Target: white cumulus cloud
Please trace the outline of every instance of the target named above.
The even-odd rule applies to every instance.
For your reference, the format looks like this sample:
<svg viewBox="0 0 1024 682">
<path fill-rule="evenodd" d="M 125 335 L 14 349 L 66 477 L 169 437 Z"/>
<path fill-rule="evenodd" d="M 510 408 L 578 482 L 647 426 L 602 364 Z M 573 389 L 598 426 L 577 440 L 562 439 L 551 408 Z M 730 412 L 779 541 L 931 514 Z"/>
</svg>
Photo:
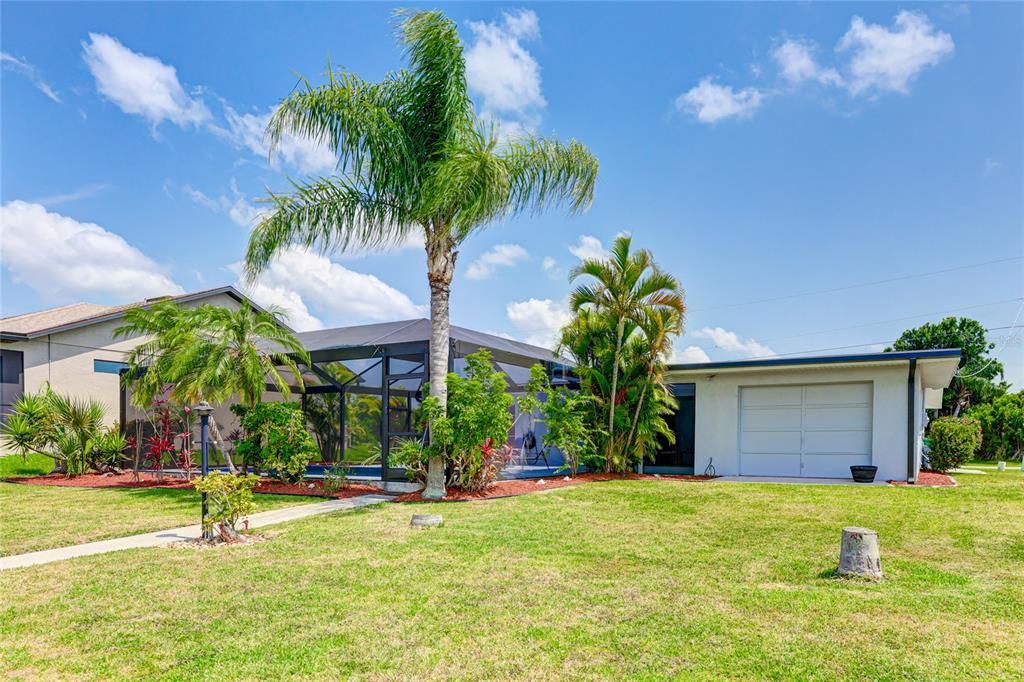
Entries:
<svg viewBox="0 0 1024 682">
<path fill-rule="evenodd" d="M 735 90 L 730 86 L 717 83 L 709 76 L 702 79 L 697 86 L 682 94 L 676 100 L 676 106 L 679 111 L 693 115 L 701 122 L 711 123 L 730 118 L 748 118 L 760 107 L 764 100 L 764 94 L 756 88 L 751 87 Z"/>
<path fill-rule="evenodd" d="M 337 158 L 329 147 L 317 141 L 287 133 L 283 134 L 275 150 L 273 158 L 269 158 L 269 148 L 264 137 L 265 130 L 273 110 L 269 110 L 262 114 L 246 113 L 241 114 L 225 103 L 224 111 L 227 127 L 211 126 L 210 130 L 240 149 L 246 148 L 262 159 L 269 159 L 271 165 L 275 165 L 279 159 L 307 174 L 327 173 L 336 166 Z"/>
<path fill-rule="evenodd" d="M 774 351 L 767 346 L 751 338 L 744 340 L 740 338 L 738 334 L 720 327 L 705 327 L 691 334 L 695 337 L 709 339 L 717 347 L 727 351 L 753 357 L 763 357 L 775 355 Z"/>
<path fill-rule="evenodd" d="M 547 105 L 541 90 L 540 64 L 522 44 L 538 39 L 540 35 L 539 19 L 533 10 L 520 10 L 516 12 L 504 12 L 500 22 L 470 21 L 468 26 L 473 35 L 473 41 L 466 52 L 466 75 L 469 88 L 482 99 L 482 115 L 497 122 L 504 138 L 515 138 L 528 134 L 539 124 L 541 113 Z"/>
<path fill-rule="evenodd" d="M 576 244 L 568 247 L 571 254 L 582 260 L 592 259 L 601 260 L 609 258 L 609 254 L 600 239 L 591 235 L 580 235 Z"/>
<path fill-rule="evenodd" d="M 404 294 L 373 275 L 351 270 L 316 252 L 293 245 L 279 255 L 252 286 L 240 280 L 239 285 L 261 302 L 259 296 L 266 296 L 268 301 L 284 306 L 293 317 L 296 327 L 307 326 L 315 329 L 320 320 L 309 312 L 311 306 L 324 313 L 329 313 L 333 321 L 340 325 L 347 325 L 370 321 L 391 321 L 397 319 L 422 317 L 426 311 L 424 306 L 416 305 Z M 236 263 L 231 269 L 238 273 L 242 266 Z"/>
<path fill-rule="evenodd" d="M 926 68 L 934 65 L 954 51 L 954 41 L 949 34 L 936 29 L 925 15 L 919 12 L 902 11 L 896 16 L 892 28 L 866 22 L 860 17 L 855 16 L 848 31 L 841 39 L 836 48 L 838 52 L 850 52 L 848 88 L 852 95 L 881 91 L 907 92 L 910 81 Z"/>
<path fill-rule="evenodd" d="M 552 348 L 556 345 L 560 329 L 569 321 L 571 314 L 567 304 L 563 302 L 557 302 L 550 299 L 532 299 L 509 303 L 506 308 L 506 313 L 509 320 L 520 333 L 526 342 L 535 345 L 548 348 Z"/>
<path fill-rule="evenodd" d="M 498 244 L 474 260 L 468 267 L 466 275 L 469 279 L 482 280 L 489 278 L 499 267 L 510 267 L 524 260 L 529 256 L 525 248 L 517 244 Z"/>
<path fill-rule="evenodd" d="M 706 351 L 700 347 L 695 345 L 691 345 L 681 349 L 675 348 L 671 357 L 670 362 L 674 364 L 679 363 L 698 363 L 709 362 L 710 358 Z"/>
<path fill-rule="evenodd" d="M 182 287 L 175 283 L 161 266 L 119 236 L 96 224 L 80 222 L 72 218 L 48 211 L 43 205 L 21 201 L 11 201 L 0 207 L 0 240 L 3 250 L 2 264 L 15 280 L 32 288 L 50 300 L 79 300 L 101 295 L 127 300 L 184 293 Z"/>
<path fill-rule="evenodd" d="M 181 127 L 200 125 L 211 119 L 211 114 L 202 100 L 189 96 L 179 82 L 175 68 L 157 59 L 131 50 L 112 37 L 104 34 L 89 33 L 89 42 L 83 42 L 83 58 L 94 78 L 99 92 L 127 113 L 143 116 L 154 131 L 161 122 L 168 120 Z"/>
<path fill-rule="evenodd" d="M 843 79 L 834 68 L 824 68 L 817 63 L 814 54 L 816 47 L 812 42 L 804 40 L 787 39 L 776 47 L 771 54 L 781 69 L 783 77 L 793 83 L 800 83 L 806 81 L 814 81 L 828 85 L 842 85 Z"/>
</svg>

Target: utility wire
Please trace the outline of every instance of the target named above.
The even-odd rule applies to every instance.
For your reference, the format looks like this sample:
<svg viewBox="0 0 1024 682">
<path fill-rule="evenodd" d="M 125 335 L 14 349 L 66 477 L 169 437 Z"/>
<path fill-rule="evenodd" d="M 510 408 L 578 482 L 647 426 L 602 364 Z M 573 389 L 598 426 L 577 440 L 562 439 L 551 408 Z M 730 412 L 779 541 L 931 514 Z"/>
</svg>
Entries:
<svg viewBox="0 0 1024 682">
<path fill-rule="evenodd" d="M 786 300 L 814 295 L 844 291 L 863 287 L 895 282 L 958 271 L 1024 259 L 1024 255 L 1000 259 L 914 274 L 824 289 L 740 302 L 731 303 L 691 310 L 690 312 L 702 312 Z"/>
<path fill-rule="evenodd" d="M 997 305 L 1022 301 L 1023 299 L 1019 297 L 1010 299 L 946 310 L 912 315 L 908 316 L 842 327 L 772 338 L 764 339 L 758 339 L 763 343 L 815 335 L 839 331 L 843 331 L 883 324 L 936 315 L 941 315 Z"/>
</svg>

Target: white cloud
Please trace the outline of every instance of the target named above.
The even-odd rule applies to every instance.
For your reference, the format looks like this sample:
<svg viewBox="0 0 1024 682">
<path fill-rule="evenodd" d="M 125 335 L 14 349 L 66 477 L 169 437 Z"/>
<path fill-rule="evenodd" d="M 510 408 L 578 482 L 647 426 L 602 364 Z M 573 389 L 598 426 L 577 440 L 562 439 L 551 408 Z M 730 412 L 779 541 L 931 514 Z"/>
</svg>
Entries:
<svg viewBox="0 0 1024 682">
<path fill-rule="evenodd" d="M 783 77 L 793 83 L 800 83 L 806 81 L 814 81 L 828 85 L 842 85 L 842 78 L 834 68 L 822 68 L 815 59 L 814 54 L 816 46 L 809 41 L 787 39 L 775 48 L 771 54 L 781 69 Z"/>
<path fill-rule="evenodd" d="M 698 338 L 705 338 L 711 340 L 715 346 L 724 350 L 752 357 L 762 357 L 776 355 L 773 350 L 753 339 L 742 340 L 736 333 L 719 327 L 704 327 L 691 335 Z"/>
<path fill-rule="evenodd" d="M 991 176 L 997 173 L 1001 170 L 1002 164 L 997 160 L 990 158 L 986 158 L 984 161 L 984 176 Z"/>
<path fill-rule="evenodd" d="M 672 363 L 698 363 L 709 362 L 710 358 L 705 350 L 695 345 L 691 345 L 682 349 L 674 348 L 670 361 Z"/>
<path fill-rule="evenodd" d="M 555 259 L 551 257 L 545 257 L 542 262 L 542 267 L 544 271 L 549 272 L 555 271 L 557 268 L 557 263 Z"/>
<path fill-rule="evenodd" d="M 83 42 L 83 57 L 96 81 L 99 92 L 127 113 L 140 115 L 149 122 L 154 132 L 161 122 L 168 120 L 183 128 L 192 125 L 200 125 L 210 120 L 211 114 L 202 100 L 191 97 L 187 94 L 178 79 L 175 68 L 156 59 L 131 50 L 112 37 L 103 34 L 89 33 L 89 42 Z"/>
<path fill-rule="evenodd" d="M 513 266 L 528 257 L 528 251 L 518 244 L 498 244 L 480 256 L 469 265 L 465 275 L 470 279 L 481 280 L 489 278 L 497 268 Z"/>
<path fill-rule="evenodd" d="M 397 319 L 422 317 L 426 311 L 425 307 L 416 305 L 404 294 L 373 275 L 353 271 L 313 251 L 293 245 L 281 253 L 260 277 L 254 287 L 239 283 L 246 290 L 286 307 L 294 317 L 296 326 L 307 325 L 314 329 L 319 320 L 309 312 L 308 304 L 312 304 L 322 311 L 329 312 L 341 324 L 347 325 L 365 321 L 391 321 Z M 237 274 L 242 265 L 236 264 L 231 267 Z"/>
<path fill-rule="evenodd" d="M 96 224 L 79 222 L 72 218 L 48 211 L 43 205 L 21 201 L 12 201 L 0 207 L 0 234 L 3 246 L 3 266 L 16 281 L 23 283 L 52 300 L 71 300 L 103 295 L 129 300 L 164 295 L 185 293 L 183 289 L 165 273 L 165 269 L 117 235 Z"/>
<path fill-rule="evenodd" d="M 732 117 L 747 118 L 763 103 L 764 95 L 760 90 L 750 87 L 735 91 L 731 86 L 716 84 L 713 78 L 709 76 L 702 79 L 699 84 L 676 98 L 676 106 L 679 111 L 694 115 L 700 122 L 711 123 Z"/>
<path fill-rule="evenodd" d="M 38 71 L 34 65 L 30 64 L 27 60 L 18 58 L 5 52 L 0 52 L 0 64 L 5 69 L 13 71 L 22 75 L 29 79 L 36 88 L 50 99 L 57 103 L 61 103 L 61 99 L 51 86 L 40 77 Z"/>
<path fill-rule="evenodd" d="M 571 254 L 582 260 L 592 259 L 603 260 L 608 258 L 609 254 L 602 244 L 601 240 L 591 235 L 579 235 L 577 245 L 567 247 Z"/>
<path fill-rule="evenodd" d="M 925 15 L 919 12 L 901 11 L 895 18 L 893 27 L 889 28 L 876 24 L 868 24 L 860 17 L 853 18 L 849 29 L 836 46 L 838 52 L 850 51 L 848 89 L 852 95 L 875 91 L 893 91 L 906 93 L 910 81 L 925 68 L 937 64 L 941 59 L 954 51 L 954 42 L 950 35 L 936 29 Z"/>
<path fill-rule="evenodd" d="M 47 207 L 50 207 L 70 202 L 93 197 L 108 188 L 110 184 L 104 183 L 93 183 L 79 188 L 67 193 L 53 195 L 33 200 L 34 202 Z"/>
<path fill-rule="evenodd" d="M 224 112 L 228 129 L 211 125 L 210 130 L 239 148 L 247 148 L 258 157 L 266 159 L 274 166 L 279 158 L 304 173 L 310 174 L 327 173 L 336 167 L 337 159 L 331 149 L 317 141 L 287 133 L 283 134 L 276 149 L 274 158 L 269 158 L 269 149 L 264 136 L 267 124 L 272 114 L 272 110 L 262 114 L 245 113 L 241 114 L 225 103 Z"/>
<path fill-rule="evenodd" d="M 569 321 L 571 314 L 567 304 L 563 302 L 556 302 L 549 299 L 532 299 L 509 303 L 506 308 L 506 313 L 509 320 L 522 334 L 526 342 L 535 345 L 548 348 L 552 348 L 556 345 L 560 329 Z"/>
<path fill-rule="evenodd" d="M 182 192 L 194 202 L 203 206 L 214 212 L 228 215 L 233 222 L 242 227 L 253 229 L 265 210 L 256 207 L 249 202 L 245 194 L 238 189 L 236 181 L 232 178 L 230 184 L 231 196 L 221 195 L 215 198 L 211 197 L 187 184 L 182 187 Z"/>
<path fill-rule="evenodd" d="M 325 328 L 322 320 L 311 313 L 302 298 L 297 292 L 281 287 L 258 283 L 250 285 L 243 282 L 239 282 L 235 284 L 254 301 L 261 306 L 268 307 L 274 306 L 281 309 L 285 313 L 287 324 L 298 331 L 309 331 Z"/>
<path fill-rule="evenodd" d="M 505 12 L 500 22 L 471 21 L 467 24 L 475 39 L 465 53 L 468 88 L 482 97 L 482 115 L 493 120 L 498 124 L 501 136 L 505 138 L 521 137 L 530 133 L 539 124 L 541 112 L 547 105 L 541 91 L 540 66 L 522 43 L 538 39 L 540 35 L 539 19 L 533 10 L 522 10 L 513 13 Z"/>
</svg>

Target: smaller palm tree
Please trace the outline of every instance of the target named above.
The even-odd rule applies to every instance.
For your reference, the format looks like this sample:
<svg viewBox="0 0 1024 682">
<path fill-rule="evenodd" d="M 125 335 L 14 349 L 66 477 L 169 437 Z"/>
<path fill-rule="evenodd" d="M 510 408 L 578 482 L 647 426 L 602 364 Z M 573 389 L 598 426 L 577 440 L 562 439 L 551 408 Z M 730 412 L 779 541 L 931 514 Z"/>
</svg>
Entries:
<svg viewBox="0 0 1024 682">
<path fill-rule="evenodd" d="M 287 398 L 291 393 L 291 380 L 301 389 L 303 385 L 299 363 L 310 364 L 309 356 L 293 332 L 284 324 L 285 314 L 277 308 L 255 309 L 246 301 L 236 310 L 210 305 L 187 308 L 168 301 L 150 307 L 129 310 L 125 316 L 125 324 L 115 330 L 115 338 L 142 336 L 150 337 L 130 351 L 128 377 L 133 389 L 133 402 L 145 407 L 169 385 L 174 399 L 185 404 L 206 400 L 212 403 L 224 403 L 236 395 L 241 405 L 250 406 L 258 404 L 269 382 Z"/>
<path fill-rule="evenodd" d="M 627 324 L 639 325 L 643 323 L 645 316 L 654 311 L 673 310 L 681 317 L 685 311 L 682 287 L 677 279 L 659 268 L 650 252 L 643 249 L 631 253 L 631 236 L 621 235 L 613 242 L 608 259 L 586 259 L 571 272 L 571 280 L 575 281 L 582 277 L 590 277 L 594 282 L 580 285 L 571 293 L 570 304 L 575 313 L 589 308 L 614 321 L 615 339 L 608 404 L 608 435 L 606 457 L 606 469 L 610 469 L 614 454 L 616 405 L 618 401 L 618 381 Z"/>
</svg>

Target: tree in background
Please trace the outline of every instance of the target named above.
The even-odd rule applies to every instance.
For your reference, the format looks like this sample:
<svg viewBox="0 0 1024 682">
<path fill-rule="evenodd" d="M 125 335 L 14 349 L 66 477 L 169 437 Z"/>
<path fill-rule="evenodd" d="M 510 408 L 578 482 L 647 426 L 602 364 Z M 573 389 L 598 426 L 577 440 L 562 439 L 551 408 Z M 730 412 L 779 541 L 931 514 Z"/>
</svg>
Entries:
<svg viewBox="0 0 1024 682">
<path fill-rule="evenodd" d="M 580 372 L 581 384 L 606 410 L 604 437 L 604 471 L 624 470 L 637 458 L 631 450 L 636 444 L 636 434 L 651 435 L 669 430 L 649 415 L 659 413 L 657 406 L 665 406 L 665 388 L 655 381 L 657 372 L 653 369 L 664 362 L 664 350 L 681 331 L 685 307 L 682 287 L 676 278 L 660 269 L 648 250 L 631 251 L 631 236 L 622 234 L 614 240 L 608 259 L 585 259 L 571 274 L 572 281 L 588 278 L 571 293 L 570 302 L 575 317 L 563 331 L 560 347 L 572 355 Z M 629 416 L 640 414 L 649 392 L 659 394 L 648 406 L 648 419 L 631 429 Z M 625 427 L 616 420 L 626 413 Z M 620 376 L 627 379 L 620 387 Z"/>
<path fill-rule="evenodd" d="M 951 348 L 960 348 L 962 354 L 956 375 L 948 388 L 943 391 L 943 407 L 939 412 L 940 416 L 957 416 L 972 405 L 991 402 L 995 397 L 1006 393 L 1008 386 L 1002 379 L 1004 370 L 1003 365 L 990 354 L 996 344 L 987 342 L 984 325 L 974 319 L 948 317 L 937 323 L 927 323 L 919 327 L 906 330 L 886 352 Z"/>
<path fill-rule="evenodd" d="M 581 143 L 533 138 L 500 143 L 495 129 L 479 120 L 467 90 L 463 49 L 455 23 L 437 11 L 400 12 L 399 36 L 406 51 L 408 69 L 390 73 L 376 84 L 349 73 L 328 71 L 326 84 L 315 87 L 307 81 L 279 104 L 266 130 L 272 151 L 286 132 L 327 144 L 338 156 L 339 174 L 294 184 L 293 192 L 269 195 L 271 210 L 251 234 L 245 266 L 250 279 L 258 275 L 280 252 L 292 244 L 341 251 L 393 245 L 413 236 L 422 236 L 426 248 L 431 320 L 429 386 L 443 413 L 446 408 L 449 349 L 449 296 L 459 246 L 473 233 L 492 222 L 528 211 L 538 212 L 556 204 L 566 204 L 572 212 L 581 212 L 591 204 L 599 163 Z M 439 498 L 444 496 L 444 462 L 436 457 L 431 463 L 425 497 Z"/>
<path fill-rule="evenodd" d="M 998 396 L 988 403 L 975 406 L 966 411 L 966 415 L 977 420 L 982 430 L 982 442 L 979 455 L 989 459 L 1020 459 L 1024 453 L 1024 391 Z"/>
</svg>

